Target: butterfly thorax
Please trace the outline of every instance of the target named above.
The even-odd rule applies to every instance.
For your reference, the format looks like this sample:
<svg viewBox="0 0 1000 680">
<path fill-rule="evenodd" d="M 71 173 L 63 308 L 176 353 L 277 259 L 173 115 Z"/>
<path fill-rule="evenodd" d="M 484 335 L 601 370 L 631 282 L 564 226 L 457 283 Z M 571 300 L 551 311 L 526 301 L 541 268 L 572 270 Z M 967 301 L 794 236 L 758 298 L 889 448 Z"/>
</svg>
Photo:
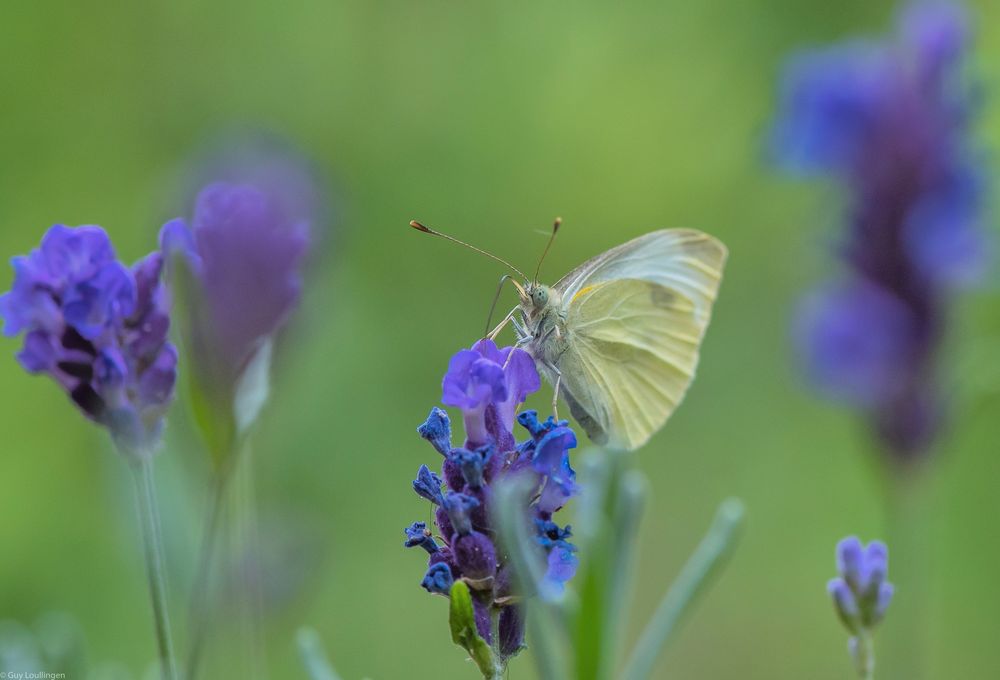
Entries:
<svg viewBox="0 0 1000 680">
<path fill-rule="evenodd" d="M 521 302 L 521 310 L 524 323 L 524 334 L 518 339 L 524 347 L 540 364 L 555 367 L 566 346 L 565 316 L 562 307 L 562 299 L 560 293 L 551 287 L 535 284 L 526 288 L 528 296 Z"/>
</svg>

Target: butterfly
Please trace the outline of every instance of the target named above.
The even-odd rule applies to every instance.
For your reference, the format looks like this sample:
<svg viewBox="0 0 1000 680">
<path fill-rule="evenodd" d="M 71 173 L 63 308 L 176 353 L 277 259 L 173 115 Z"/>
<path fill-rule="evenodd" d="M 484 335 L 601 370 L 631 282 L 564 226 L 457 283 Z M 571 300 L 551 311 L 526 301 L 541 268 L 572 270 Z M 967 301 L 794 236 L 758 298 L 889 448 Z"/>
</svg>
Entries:
<svg viewBox="0 0 1000 680">
<path fill-rule="evenodd" d="M 634 450 L 646 443 L 664 424 L 682 400 L 695 375 L 700 346 L 710 320 L 727 256 L 727 249 L 718 239 L 694 229 L 665 229 L 642 235 L 588 260 L 550 286 L 539 284 L 536 276 L 531 280 L 503 259 L 413 221 L 413 228 L 459 243 L 503 263 L 524 279 L 523 285 L 505 275 L 518 291 L 519 303 L 487 337 L 493 338 L 510 322 L 514 327 L 518 344 L 534 358 L 538 370 L 554 385 L 553 412 L 561 394 L 575 419 L 595 443 L 615 449 Z M 562 221 L 557 219 L 542 259 L 547 252 Z"/>
</svg>

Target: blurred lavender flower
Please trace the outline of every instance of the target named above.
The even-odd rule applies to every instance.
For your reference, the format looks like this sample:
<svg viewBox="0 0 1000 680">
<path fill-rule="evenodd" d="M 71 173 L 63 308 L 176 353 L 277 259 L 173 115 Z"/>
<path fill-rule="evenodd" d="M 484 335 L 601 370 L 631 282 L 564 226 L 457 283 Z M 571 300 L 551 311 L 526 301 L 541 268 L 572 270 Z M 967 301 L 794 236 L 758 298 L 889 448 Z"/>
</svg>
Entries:
<svg viewBox="0 0 1000 680">
<path fill-rule="evenodd" d="M 11 291 L 0 296 L 0 314 L 5 320 L 4 334 L 11 337 L 25 332 L 24 345 L 17 358 L 28 372 L 48 374 L 64 388 L 81 411 L 89 418 L 107 428 L 122 451 L 135 456 L 148 455 L 159 441 L 164 415 L 172 399 L 176 376 L 177 352 L 167 340 L 170 317 L 160 279 L 163 263 L 161 255 L 155 251 L 129 269 L 118 260 L 108 236 L 99 226 L 68 227 L 56 224 L 47 231 L 39 247 L 26 256 L 12 258 L 15 276 Z"/>
<path fill-rule="evenodd" d="M 893 586 L 887 581 L 888 553 L 886 545 L 879 541 L 872 541 L 866 548 L 857 537 L 852 536 L 839 541 L 836 553 L 839 576 L 828 583 L 828 589 L 839 617 L 851 635 L 849 642 L 849 650 L 861 678 L 870 678 L 873 674 L 875 661 L 872 634 L 874 629 L 884 616 L 894 592 Z"/>
<path fill-rule="evenodd" d="M 207 312 L 191 330 L 194 350 L 201 369 L 212 371 L 225 385 L 233 384 L 265 340 L 273 335 L 285 322 L 298 301 L 301 287 L 299 267 L 307 245 L 307 223 L 293 220 L 266 192 L 251 185 L 210 184 L 199 194 L 190 226 L 183 220 L 173 220 L 163 227 L 161 238 L 164 252 L 183 254 L 201 289 Z"/>
<path fill-rule="evenodd" d="M 444 410 L 435 407 L 417 431 L 444 457 L 441 477 L 422 465 L 412 485 L 417 494 L 436 505 L 435 523 L 442 542 L 440 546 L 422 521 L 405 529 L 407 547 L 421 547 L 429 553 L 429 567 L 421 585 L 430 592 L 448 595 L 455 580 L 463 580 L 471 591 L 478 635 L 493 647 L 503 664 L 523 647 L 525 624 L 517 593 L 512 591 L 511 564 L 498 546 L 491 514 L 492 489 L 503 477 L 525 475 L 536 485 L 528 511 L 534 521 L 537 540 L 549 557 L 546 581 L 556 591 L 576 573 L 576 547 L 569 542 L 571 528 L 558 526 L 551 517 L 576 493 L 575 474 L 569 463 L 569 450 L 576 447 L 576 437 L 565 421 L 539 421 L 535 410 L 521 412 L 516 419 L 530 436 L 518 445 L 512 431 L 515 409 L 541 384 L 532 359 L 523 350 L 507 347 L 499 350 L 491 340 L 481 340 L 468 350 L 462 350 L 453 356 L 443 382 L 443 403 L 461 408 L 467 437 L 463 447 L 452 447 L 450 421 Z M 497 617 L 498 640 L 493 639 L 492 617 Z"/>
<path fill-rule="evenodd" d="M 833 175 L 848 191 L 847 231 L 838 251 L 847 268 L 841 279 L 806 298 L 793 333 L 808 372 L 817 385 L 835 397 L 868 411 L 877 437 L 895 459 L 906 461 L 926 451 L 940 428 L 941 406 L 936 387 L 935 358 L 945 330 L 949 295 L 956 287 L 973 282 L 984 266 L 985 235 L 980 224 L 981 197 L 980 163 L 968 140 L 973 94 L 962 79 L 962 61 L 969 41 L 965 16 L 955 4 L 919 3 L 907 7 L 899 19 L 894 40 L 858 41 L 794 56 L 786 69 L 772 141 L 777 163 L 796 173 Z"/>
<path fill-rule="evenodd" d="M 222 427 L 201 422 L 203 431 L 221 433 L 210 445 L 217 460 L 229 457 L 234 434 L 245 429 L 256 417 L 266 398 L 271 342 L 298 303 L 302 284 L 300 269 L 308 241 L 308 222 L 290 211 L 264 187 L 216 183 L 206 186 L 198 196 L 191 224 L 179 219 L 167 223 L 161 233 L 162 250 L 185 263 L 184 271 L 179 273 L 189 318 L 185 328 L 197 391 L 204 395 L 214 419 L 228 423 Z"/>
</svg>

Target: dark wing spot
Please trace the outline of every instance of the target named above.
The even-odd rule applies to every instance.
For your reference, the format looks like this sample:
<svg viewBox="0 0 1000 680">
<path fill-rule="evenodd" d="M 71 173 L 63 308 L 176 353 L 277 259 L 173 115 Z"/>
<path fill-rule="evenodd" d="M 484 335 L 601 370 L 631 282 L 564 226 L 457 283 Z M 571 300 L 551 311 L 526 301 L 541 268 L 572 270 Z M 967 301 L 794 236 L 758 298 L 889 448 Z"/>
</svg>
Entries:
<svg viewBox="0 0 1000 680">
<path fill-rule="evenodd" d="M 582 406 L 569 392 L 564 389 L 560 391 L 567 403 L 574 418 L 586 432 L 588 436 L 595 444 L 604 445 L 608 443 L 608 435 L 602 426 Z"/>
<path fill-rule="evenodd" d="M 660 308 L 674 308 L 676 301 L 676 295 L 665 287 L 658 285 L 650 285 L 650 298 L 653 305 Z"/>
</svg>

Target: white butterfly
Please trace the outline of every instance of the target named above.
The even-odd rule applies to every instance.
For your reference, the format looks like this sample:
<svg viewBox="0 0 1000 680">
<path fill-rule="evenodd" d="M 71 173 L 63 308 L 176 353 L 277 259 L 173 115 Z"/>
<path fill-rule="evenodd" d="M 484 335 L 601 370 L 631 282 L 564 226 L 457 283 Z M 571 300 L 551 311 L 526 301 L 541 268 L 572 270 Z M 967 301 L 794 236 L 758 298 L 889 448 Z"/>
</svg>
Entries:
<svg viewBox="0 0 1000 680">
<path fill-rule="evenodd" d="M 488 335 L 493 338 L 509 321 L 514 325 L 519 344 L 532 355 L 540 372 L 555 385 L 554 406 L 561 392 L 575 418 L 595 443 L 629 451 L 642 446 L 666 421 L 683 398 L 695 375 L 700 345 L 711 316 L 727 254 L 725 246 L 712 236 L 691 229 L 670 229 L 647 233 L 588 260 L 550 287 L 526 279 L 523 285 L 515 283 L 521 303 Z M 448 239 L 457 240 L 414 222 L 410 226 Z M 519 274 L 516 268 L 488 253 L 472 248 L 502 262 Z"/>
</svg>

